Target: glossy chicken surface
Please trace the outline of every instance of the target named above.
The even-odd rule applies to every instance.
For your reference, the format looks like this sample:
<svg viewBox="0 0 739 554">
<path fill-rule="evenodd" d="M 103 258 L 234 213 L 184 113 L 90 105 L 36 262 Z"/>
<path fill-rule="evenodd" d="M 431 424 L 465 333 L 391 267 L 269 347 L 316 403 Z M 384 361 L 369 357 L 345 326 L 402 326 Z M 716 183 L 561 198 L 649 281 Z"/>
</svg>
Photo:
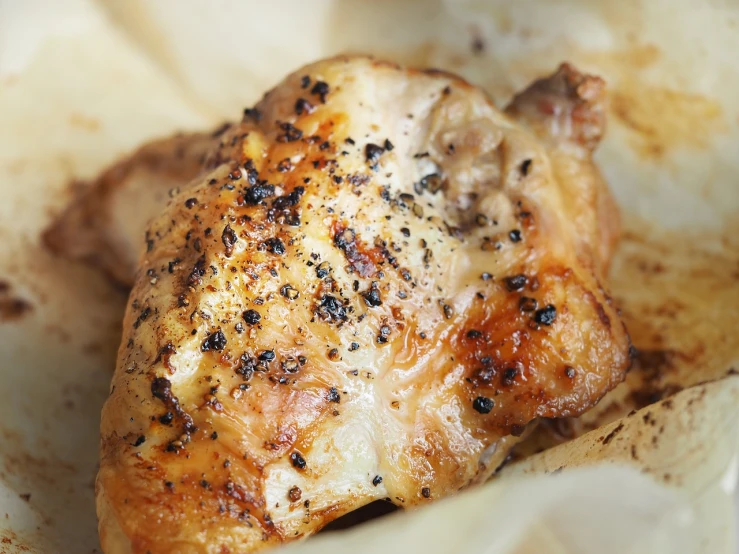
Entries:
<svg viewBox="0 0 739 554">
<path fill-rule="evenodd" d="M 250 552 L 306 536 L 347 512 L 384 497 L 403 508 L 422 505 L 489 478 L 533 419 L 580 415 L 623 379 L 629 360 L 629 339 L 601 281 L 619 225 L 610 196 L 590 158 L 603 130 L 603 83 L 566 66 L 516 97 L 506 115 L 495 108 L 482 91 L 451 75 L 403 69 L 370 59 L 350 57 L 319 62 L 292 74 L 219 138 L 199 177 L 175 196 L 151 224 L 126 313 L 117 367 L 102 417 L 101 465 L 96 488 L 101 539 L 104 552 Z"/>
</svg>

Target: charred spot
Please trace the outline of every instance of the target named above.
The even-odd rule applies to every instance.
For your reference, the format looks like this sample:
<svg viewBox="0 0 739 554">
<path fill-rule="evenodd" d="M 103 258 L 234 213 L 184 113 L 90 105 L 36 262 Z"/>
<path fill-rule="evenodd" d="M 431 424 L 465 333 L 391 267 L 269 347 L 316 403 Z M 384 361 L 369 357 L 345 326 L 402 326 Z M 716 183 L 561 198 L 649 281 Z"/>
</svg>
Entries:
<svg viewBox="0 0 739 554">
<path fill-rule="evenodd" d="M 151 391 L 153 396 L 163 402 L 165 406 L 177 417 L 181 419 L 184 425 L 185 433 L 193 432 L 195 429 L 192 419 L 182 408 L 177 397 L 172 392 L 171 387 L 171 383 L 166 377 L 157 377 L 152 380 L 151 387 Z"/>
<path fill-rule="evenodd" d="M 259 354 L 258 359 L 261 361 L 269 363 L 270 362 L 274 360 L 276 356 L 274 350 L 264 350 Z"/>
<path fill-rule="evenodd" d="M 346 228 L 339 224 L 334 224 L 334 245 L 342 251 L 353 269 L 359 273 L 362 277 L 371 277 L 376 271 L 376 267 L 373 260 L 368 254 L 363 251 L 354 231 L 352 228 Z"/>
<path fill-rule="evenodd" d="M 174 419 L 174 415 L 172 411 L 167 411 L 165 414 L 161 415 L 158 419 L 161 424 L 166 425 L 171 425 Z"/>
<path fill-rule="evenodd" d="M 210 351 L 222 351 L 226 348 L 227 341 L 225 336 L 221 329 L 219 329 L 209 335 L 201 345 L 201 351 L 205 352 Z"/>
<path fill-rule="evenodd" d="M 477 339 L 483 336 L 481 331 L 472 329 L 468 331 L 466 335 L 468 339 Z"/>
<path fill-rule="evenodd" d="M 296 206 L 299 202 L 301 197 L 304 193 L 305 189 L 301 186 L 297 186 L 294 190 L 287 194 L 280 197 L 278 197 L 274 200 L 272 205 L 274 209 L 280 210 L 284 210 Z"/>
<path fill-rule="evenodd" d="M 249 205 L 257 205 L 267 198 L 274 196 L 275 192 L 275 186 L 270 184 L 255 184 L 245 190 L 243 197 L 244 197 L 244 202 Z"/>
<path fill-rule="evenodd" d="M 198 202 L 197 198 L 188 198 L 184 203 L 186 208 L 191 209 L 196 206 Z"/>
<path fill-rule="evenodd" d="M 372 483 L 372 485 L 376 487 L 383 482 L 383 478 L 381 476 L 377 475 L 373 478 Z"/>
<path fill-rule="evenodd" d="M 538 303 L 536 299 L 530 297 L 522 296 L 519 301 L 519 307 L 520 311 L 524 312 L 528 312 L 535 311 L 538 307 Z"/>
<path fill-rule="evenodd" d="M 522 239 L 522 234 L 520 230 L 518 229 L 514 229 L 509 232 L 509 238 L 512 242 L 517 243 L 521 241 Z"/>
</svg>

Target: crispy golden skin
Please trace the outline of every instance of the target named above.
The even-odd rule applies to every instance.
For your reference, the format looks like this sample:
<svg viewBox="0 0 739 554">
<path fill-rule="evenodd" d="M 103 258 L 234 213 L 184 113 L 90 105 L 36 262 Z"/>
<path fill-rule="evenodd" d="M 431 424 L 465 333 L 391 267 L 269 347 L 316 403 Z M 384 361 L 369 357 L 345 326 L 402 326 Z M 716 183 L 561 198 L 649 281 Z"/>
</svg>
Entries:
<svg viewBox="0 0 739 554">
<path fill-rule="evenodd" d="M 96 486 L 101 537 L 104 552 L 248 552 L 309 535 L 340 515 L 384 497 L 405 508 L 426 503 L 489 477 L 528 423 L 538 418 L 580 415 L 623 379 L 629 360 L 629 338 L 600 281 L 618 225 L 610 198 L 590 158 L 602 130 L 602 83 L 567 67 L 518 96 L 505 116 L 478 89 L 452 75 L 403 69 L 366 58 L 347 57 L 318 62 L 291 75 L 220 137 L 201 177 L 182 190 L 152 222 L 127 309 L 117 367 L 102 417 L 101 465 Z"/>
</svg>

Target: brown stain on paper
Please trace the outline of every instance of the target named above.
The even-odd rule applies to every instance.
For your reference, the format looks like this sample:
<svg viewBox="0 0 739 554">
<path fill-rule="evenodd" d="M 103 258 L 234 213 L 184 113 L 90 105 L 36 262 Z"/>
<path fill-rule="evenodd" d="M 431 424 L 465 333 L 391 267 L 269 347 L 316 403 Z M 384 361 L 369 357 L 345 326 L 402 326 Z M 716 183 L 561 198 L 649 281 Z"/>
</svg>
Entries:
<svg viewBox="0 0 739 554">
<path fill-rule="evenodd" d="M 680 148 L 704 149 L 710 145 L 712 136 L 723 131 L 726 127 L 721 106 L 718 102 L 703 95 L 653 84 L 654 79 L 650 79 L 646 72 L 662 60 L 662 53 L 657 46 L 648 43 L 636 45 L 630 48 L 610 51 L 574 53 L 573 59 L 582 61 L 605 75 L 609 86 L 609 109 L 610 121 L 626 129 L 631 134 L 630 143 L 643 158 L 659 160 L 671 151 Z"/>
<path fill-rule="evenodd" d="M 606 395 L 597 406 L 579 418 L 545 421 L 518 451 L 518 456 L 523 457 L 564 442 L 625 416 L 632 411 L 666 398 L 688 387 L 722 378 L 739 371 L 739 226 L 735 225 L 716 233 L 659 230 L 645 222 L 632 219 L 626 221 L 625 230 L 614 259 L 609 285 L 637 351 L 632 368 L 624 383 Z"/>
<path fill-rule="evenodd" d="M 632 133 L 632 144 L 643 157 L 659 159 L 667 152 L 681 147 L 706 148 L 710 143 L 712 135 L 723 129 L 722 110 L 718 103 L 703 96 L 645 84 L 636 79 L 630 78 L 620 82 L 615 90 L 611 92 L 610 111 L 615 119 Z"/>
</svg>

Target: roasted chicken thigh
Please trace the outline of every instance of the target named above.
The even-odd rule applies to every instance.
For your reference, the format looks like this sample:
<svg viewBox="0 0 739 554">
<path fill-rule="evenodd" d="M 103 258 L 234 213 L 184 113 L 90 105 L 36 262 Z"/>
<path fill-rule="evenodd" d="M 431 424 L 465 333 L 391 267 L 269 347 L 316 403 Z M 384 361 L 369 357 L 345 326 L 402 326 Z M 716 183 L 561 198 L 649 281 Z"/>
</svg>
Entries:
<svg viewBox="0 0 739 554">
<path fill-rule="evenodd" d="M 629 339 L 602 282 L 618 228 L 618 216 L 590 155 L 603 132 L 603 83 L 566 66 L 517 96 L 504 114 L 479 89 L 448 73 L 410 70 L 364 57 L 341 57 L 313 64 L 289 76 L 236 124 L 216 136 L 203 164 L 158 213 L 149 226 L 124 321 L 124 333 L 110 395 L 102 414 L 101 464 L 96 487 L 101 540 L 105 553 L 250 552 L 309 535 L 337 517 L 380 498 L 408 508 L 433 501 L 490 477 L 532 420 L 581 414 L 624 378 L 629 361 Z"/>
</svg>

